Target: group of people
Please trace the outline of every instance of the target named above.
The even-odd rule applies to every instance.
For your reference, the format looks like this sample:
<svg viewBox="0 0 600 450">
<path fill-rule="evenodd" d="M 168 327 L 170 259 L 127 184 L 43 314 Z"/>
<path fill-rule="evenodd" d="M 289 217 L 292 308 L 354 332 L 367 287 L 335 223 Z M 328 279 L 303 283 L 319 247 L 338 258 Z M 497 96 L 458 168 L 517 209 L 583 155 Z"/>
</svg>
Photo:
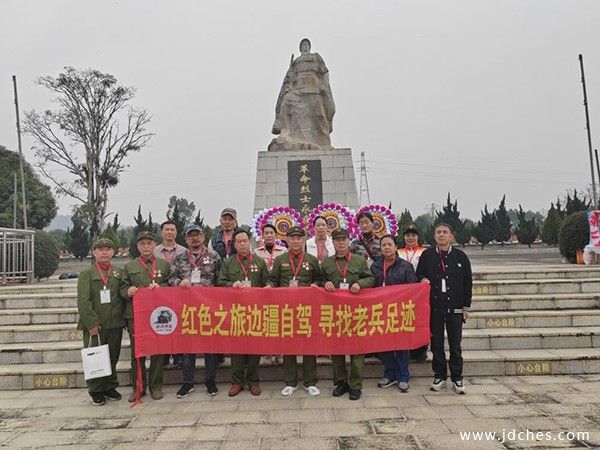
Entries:
<svg viewBox="0 0 600 450">
<path fill-rule="evenodd" d="M 308 239 L 304 228 L 292 227 L 287 231 L 285 246 L 277 243 L 277 233 L 274 225 L 266 224 L 261 231 L 262 244 L 252 250 L 252 238 L 248 229 L 238 226 L 236 210 L 228 207 L 221 212 L 220 224 L 207 245 L 203 228 L 193 223 L 184 230 L 187 248 L 175 243 L 178 230 L 174 221 L 161 223 L 162 244 L 158 245 L 154 234 L 145 230 L 137 235 L 137 247 L 141 256 L 129 262 L 121 269 L 113 267 L 114 245 L 109 239 L 101 238 L 92 245 L 93 265 L 80 273 L 78 284 L 79 329 L 83 331 L 84 347 L 101 344 L 109 345 L 112 375 L 86 381 L 93 405 L 102 405 L 108 400 L 119 400 L 116 366 L 120 354 L 123 329 L 127 329 L 131 345 L 131 380 L 134 387 L 137 376 L 132 298 L 140 287 L 177 286 L 188 289 L 194 286 L 218 286 L 235 288 L 258 287 L 263 288 L 317 286 L 330 292 L 343 288 L 355 294 L 366 288 L 421 282 L 430 284 L 430 317 L 432 364 L 434 376 L 430 389 L 437 392 L 447 386 L 448 368 L 444 347 L 446 330 L 450 352 L 449 368 L 453 391 L 465 394 L 462 373 L 463 364 L 461 347 L 462 325 L 467 318 L 471 302 L 472 280 L 470 263 L 464 252 L 452 246 L 453 234 L 450 226 L 442 223 L 435 227 L 435 246 L 426 249 L 419 244 L 419 231 L 412 225 L 403 230 L 403 239 L 399 248 L 395 237 L 388 234 L 378 238 L 374 233 L 374 219 L 370 213 L 364 213 L 357 219 L 362 234 L 352 242 L 347 230 L 339 228 L 329 232 L 325 217 L 315 217 L 314 222 L 315 235 Z M 417 349 L 383 352 L 379 354 L 384 366 L 383 379 L 377 384 L 381 388 L 396 386 L 402 392 L 409 392 L 409 360 L 425 361 L 426 347 Z M 334 374 L 333 396 L 340 397 L 347 393 L 351 401 L 361 398 L 365 355 L 350 355 L 350 371 L 343 355 L 331 356 Z M 256 355 L 231 354 L 231 385 L 227 395 L 236 396 L 247 387 L 252 395 L 261 395 L 259 370 L 261 357 Z M 154 401 L 163 398 L 163 369 L 168 355 L 151 356 L 148 372 L 142 357 L 143 396 L 149 391 Z M 291 396 L 300 386 L 299 368 L 296 355 L 270 356 L 282 361 L 284 384 L 281 396 Z M 176 396 L 182 398 L 194 391 L 196 354 L 175 355 L 182 369 L 182 385 Z M 302 387 L 312 396 L 321 395 L 317 384 L 317 355 L 302 355 Z M 216 372 L 225 355 L 204 354 L 206 393 L 217 396 Z M 135 401 L 135 390 L 128 399 Z"/>
</svg>

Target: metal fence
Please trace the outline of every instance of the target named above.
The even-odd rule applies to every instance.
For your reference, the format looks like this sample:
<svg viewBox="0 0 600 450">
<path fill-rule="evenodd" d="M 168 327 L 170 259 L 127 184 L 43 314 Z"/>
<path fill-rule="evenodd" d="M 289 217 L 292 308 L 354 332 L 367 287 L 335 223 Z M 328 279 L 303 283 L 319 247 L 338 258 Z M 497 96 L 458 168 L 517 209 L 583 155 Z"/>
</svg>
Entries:
<svg viewBox="0 0 600 450">
<path fill-rule="evenodd" d="M 9 283 L 32 282 L 34 278 L 34 231 L 5 228 L 0 228 L 0 284 L 5 285 Z"/>
</svg>

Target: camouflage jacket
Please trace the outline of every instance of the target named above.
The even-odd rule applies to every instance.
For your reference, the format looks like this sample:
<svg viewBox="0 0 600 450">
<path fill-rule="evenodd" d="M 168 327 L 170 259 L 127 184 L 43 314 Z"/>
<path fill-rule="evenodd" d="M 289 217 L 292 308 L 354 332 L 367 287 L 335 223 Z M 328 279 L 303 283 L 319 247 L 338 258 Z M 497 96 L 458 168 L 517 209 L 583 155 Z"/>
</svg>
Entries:
<svg viewBox="0 0 600 450">
<path fill-rule="evenodd" d="M 205 249 L 206 253 L 201 257 L 196 260 L 196 265 L 201 274 L 201 280 L 198 286 L 215 286 L 217 283 L 219 272 L 222 266 L 222 258 L 214 251 L 209 249 Z M 193 257 L 188 249 L 186 252 L 176 256 L 171 266 L 168 284 L 171 286 L 178 286 L 182 280 L 187 279 L 191 281 L 191 275 L 193 268 L 190 259 Z"/>
<path fill-rule="evenodd" d="M 380 241 L 377 237 L 373 234 L 370 240 L 366 240 L 363 235 L 352 241 L 349 248 L 350 252 L 361 256 L 366 259 L 370 266 L 372 264 L 373 260 L 380 256 L 381 256 Z"/>
</svg>

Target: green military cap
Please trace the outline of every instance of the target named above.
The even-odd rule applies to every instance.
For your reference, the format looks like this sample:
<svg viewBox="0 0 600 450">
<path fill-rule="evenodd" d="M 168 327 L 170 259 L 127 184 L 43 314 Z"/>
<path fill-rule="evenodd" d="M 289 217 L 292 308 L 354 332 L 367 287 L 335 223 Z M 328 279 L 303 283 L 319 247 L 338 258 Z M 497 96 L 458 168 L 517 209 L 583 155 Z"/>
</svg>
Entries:
<svg viewBox="0 0 600 450">
<path fill-rule="evenodd" d="M 303 228 L 297 226 L 293 226 L 288 229 L 288 230 L 286 234 L 287 237 L 294 236 L 299 236 L 303 237 L 307 234 Z"/>
<path fill-rule="evenodd" d="M 403 232 L 403 235 L 410 233 L 413 233 L 419 235 L 419 232 L 416 226 L 417 225 L 411 224 L 407 226 Z"/>
<path fill-rule="evenodd" d="M 156 242 L 156 237 L 153 232 L 147 231 L 142 231 L 138 233 L 137 237 L 136 242 L 138 242 L 145 239 L 151 240 Z"/>
<path fill-rule="evenodd" d="M 333 230 L 331 234 L 332 239 L 345 238 L 349 238 L 349 234 L 347 230 L 342 228 L 338 228 L 334 230 Z"/>
<path fill-rule="evenodd" d="M 114 243 L 109 239 L 107 238 L 100 238 L 93 243 L 92 250 L 93 250 L 104 247 L 109 247 L 114 249 L 115 247 Z"/>
</svg>

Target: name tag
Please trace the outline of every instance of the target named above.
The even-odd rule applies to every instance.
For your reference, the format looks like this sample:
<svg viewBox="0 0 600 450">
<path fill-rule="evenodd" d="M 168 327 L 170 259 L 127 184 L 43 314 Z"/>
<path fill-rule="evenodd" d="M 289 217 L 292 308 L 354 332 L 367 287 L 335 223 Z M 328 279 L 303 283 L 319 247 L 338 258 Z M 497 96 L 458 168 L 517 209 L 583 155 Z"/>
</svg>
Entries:
<svg viewBox="0 0 600 450">
<path fill-rule="evenodd" d="M 339 286 L 339 289 L 348 290 L 350 289 L 350 287 L 349 283 L 345 282 L 341 282 Z"/>
<path fill-rule="evenodd" d="M 200 284 L 201 282 L 201 274 L 200 270 L 196 269 L 194 269 L 191 273 L 191 278 L 190 280 L 191 284 Z"/>
<path fill-rule="evenodd" d="M 443 293 L 447 292 L 446 284 L 446 280 L 447 279 L 443 278 L 441 280 L 441 292 Z"/>
<path fill-rule="evenodd" d="M 250 288 L 251 286 L 251 280 L 242 280 L 241 282 L 241 286 L 244 288 Z"/>
<path fill-rule="evenodd" d="M 110 290 L 105 288 L 104 289 L 100 291 L 100 303 L 103 304 L 107 304 L 111 303 L 111 297 Z"/>
<path fill-rule="evenodd" d="M 297 279 L 291 279 L 289 283 L 289 287 L 297 287 L 299 286 L 298 281 Z"/>
</svg>

